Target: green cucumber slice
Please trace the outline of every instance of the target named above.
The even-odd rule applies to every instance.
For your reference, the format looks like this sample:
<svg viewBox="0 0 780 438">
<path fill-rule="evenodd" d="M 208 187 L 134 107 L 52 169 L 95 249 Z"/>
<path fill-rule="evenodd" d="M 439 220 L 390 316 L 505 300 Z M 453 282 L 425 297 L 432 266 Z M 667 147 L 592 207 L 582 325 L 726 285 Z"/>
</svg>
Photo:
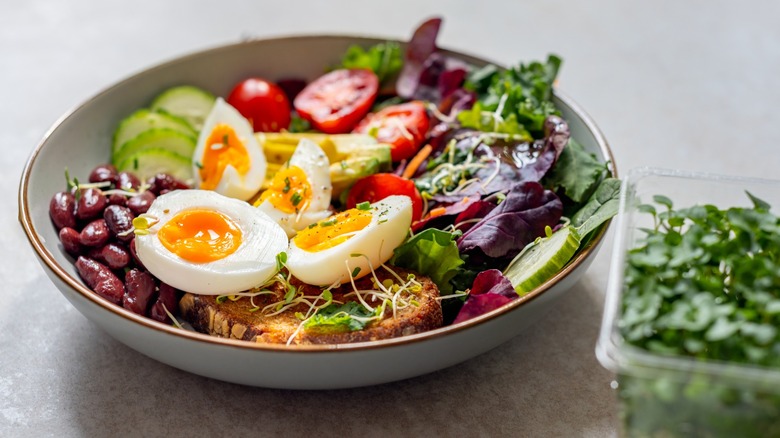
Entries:
<svg viewBox="0 0 780 438">
<path fill-rule="evenodd" d="M 191 159 L 196 146 L 196 138 L 171 129 L 163 128 L 155 128 L 144 132 L 132 139 L 126 142 L 114 155 L 112 161 L 114 165 L 118 165 L 123 162 L 127 161 L 128 157 L 133 156 L 144 150 L 151 149 L 165 149 L 188 159 Z"/>
<path fill-rule="evenodd" d="M 560 271 L 576 252 L 580 243 L 580 237 L 574 227 L 567 226 L 560 229 L 548 237 L 537 239 L 531 247 L 516 257 L 504 271 L 504 275 L 508 278 L 519 295 L 524 295 L 539 286 Z"/>
<path fill-rule="evenodd" d="M 215 96 L 208 92 L 194 86 L 186 85 L 171 88 L 165 91 L 155 98 L 150 106 L 153 111 L 162 111 L 184 119 L 197 131 L 200 131 L 206 118 L 211 110 L 216 100 Z"/>
<path fill-rule="evenodd" d="M 112 151 L 115 153 L 128 141 L 136 137 L 147 130 L 161 128 L 170 129 L 195 138 L 199 135 L 190 125 L 186 120 L 163 112 L 156 112 L 146 109 L 140 109 L 135 112 L 121 121 L 114 134 Z"/>
<path fill-rule="evenodd" d="M 119 171 L 127 171 L 132 172 L 143 181 L 159 173 L 167 173 L 183 181 L 187 181 L 193 178 L 191 159 L 164 148 L 152 148 L 142 150 L 130 155 L 116 166 Z"/>
</svg>

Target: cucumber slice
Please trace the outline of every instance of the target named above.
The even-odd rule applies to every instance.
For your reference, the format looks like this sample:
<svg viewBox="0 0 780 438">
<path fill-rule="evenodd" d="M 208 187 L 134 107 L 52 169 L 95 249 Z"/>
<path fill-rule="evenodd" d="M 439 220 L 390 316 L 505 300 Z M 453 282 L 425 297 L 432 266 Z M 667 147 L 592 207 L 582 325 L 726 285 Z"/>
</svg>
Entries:
<svg viewBox="0 0 780 438">
<path fill-rule="evenodd" d="M 144 150 L 151 149 L 165 149 L 191 160 L 193 154 L 196 146 L 196 139 L 193 137 L 174 130 L 163 128 L 156 128 L 144 132 L 132 139 L 126 142 L 114 155 L 112 160 L 114 165 L 118 165 L 131 157 Z"/>
<path fill-rule="evenodd" d="M 159 128 L 170 129 L 192 137 L 196 138 L 198 134 L 190 125 L 186 120 L 163 112 L 156 112 L 145 109 L 140 109 L 121 121 L 114 134 L 112 151 L 115 153 L 128 141 L 136 137 L 147 130 Z"/>
<path fill-rule="evenodd" d="M 150 106 L 153 111 L 162 111 L 184 119 L 197 131 L 200 131 L 206 118 L 211 110 L 216 100 L 215 96 L 208 92 L 199 88 L 187 85 L 170 88 L 155 98 Z"/>
<path fill-rule="evenodd" d="M 580 237 L 574 227 L 567 226 L 560 229 L 548 237 L 542 238 L 531 244 L 533 246 L 515 258 L 505 270 L 504 274 L 510 281 L 519 295 L 524 295 L 537 287 L 559 272 L 575 253 L 579 247 Z"/>
<path fill-rule="evenodd" d="M 116 166 L 119 171 L 131 171 L 143 181 L 159 173 L 167 173 L 183 181 L 191 180 L 193 176 L 191 159 L 164 148 L 151 148 L 142 150 L 130 155 L 123 161 Z"/>
</svg>

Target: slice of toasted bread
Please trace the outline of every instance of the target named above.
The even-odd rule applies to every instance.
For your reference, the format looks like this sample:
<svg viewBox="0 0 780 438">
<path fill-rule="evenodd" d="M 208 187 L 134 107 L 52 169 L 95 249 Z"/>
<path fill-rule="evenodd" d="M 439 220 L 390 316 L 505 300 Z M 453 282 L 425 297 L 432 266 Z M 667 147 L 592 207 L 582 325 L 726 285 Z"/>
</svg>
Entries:
<svg viewBox="0 0 780 438">
<path fill-rule="evenodd" d="M 318 344 L 335 344 L 379 340 L 417 333 L 437 328 L 442 325 L 442 312 L 437 285 L 429 278 L 401 268 L 392 268 L 395 273 L 404 280 L 411 273 L 421 285 L 420 290 L 415 292 L 414 300 L 416 304 L 399 309 L 393 314 L 392 307 L 387 305 L 382 318 L 371 322 L 362 329 L 353 331 L 335 331 L 307 330 L 300 326 L 303 321 L 295 313 L 306 314 L 310 307 L 304 304 L 299 304 L 277 315 L 270 315 L 275 309 L 274 304 L 284 300 L 284 287 L 279 282 L 271 288 L 272 294 L 259 295 L 252 298 L 242 297 L 234 301 L 230 299 L 217 300 L 217 296 L 185 294 L 179 304 L 182 317 L 198 331 L 215 336 L 267 343 Z M 348 283 L 332 290 L 333 300 L 344 303 L 359 300 L 355 294 L 349 295 L 355 289 Z M 318 287 L 304 284 L 293 278 L 290 283 L 300 288 L 306 296 L 318 296 L 323 290 Z M 359 290 L 376 289 L 371 281 L 373 276 L 369 275 L 355 281 L 355 287 Z M 398 283 L 397 278 L 385 269 L 378 269 L 375 274 L 380 282 L 390 280 Z M 370 306 L 377 308 L 381 303 L 380 299 L 373 301 L 365 293 L 363 297 Z M 262 310 L 270 305 L 267 311 Z"/>
</svg>

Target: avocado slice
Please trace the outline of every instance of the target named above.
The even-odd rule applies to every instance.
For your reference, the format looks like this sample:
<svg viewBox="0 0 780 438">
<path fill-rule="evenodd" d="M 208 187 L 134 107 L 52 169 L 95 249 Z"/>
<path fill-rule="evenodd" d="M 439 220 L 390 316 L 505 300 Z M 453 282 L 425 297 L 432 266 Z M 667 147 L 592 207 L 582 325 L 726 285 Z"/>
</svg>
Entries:
<svg viewBox="0 0 780 438">
<path fill-rule="evenodd" d="M 337 200 L 339 195 L 360 178 L 379 172 L 390 171 L 392 163 L 389 144 L 377 143 L 376 138 L 362 134 L 348 134 L 330 135 L 318 133 L 283 133 L 257 133 L 256 136 L 263 149 L 268 163 L 266 181 L 270 180 L 278 169 L 286 163 L 292 155 L 300 140 L 306 138 L 318 144 L 326 154 L 330 162 L 330 174 L 333 187 L 332 197 Z"/>
</svg>

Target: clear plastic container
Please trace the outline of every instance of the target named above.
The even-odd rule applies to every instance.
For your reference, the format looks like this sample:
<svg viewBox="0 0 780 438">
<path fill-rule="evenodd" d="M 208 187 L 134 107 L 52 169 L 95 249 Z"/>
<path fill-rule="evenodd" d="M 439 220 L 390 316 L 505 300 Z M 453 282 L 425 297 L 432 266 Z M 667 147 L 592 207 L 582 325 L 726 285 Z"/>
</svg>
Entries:
<svg viewBox="0 0 780 438">
<path fill-rule="evenodd" d="M 739 363 L 696 359 L 686 356 L 658 354 L 627 344 L 619 331 L 627 252 L 636 247 L 643 233 L 639 230 L 643 227 L 653 228 L 651 215 L 638 211 L 638 205 L 651 202 L 654 195 L 665 195 L 673 201 L 675 209 L 701 204 L 712 204 L 720 208 L 736 206 L 753 207 L 746 191 L 766 201 L 773 207 L 770 211 L 777 215 L 780 210 L 780 181 L 695 173 L 655 168 L 640 168 L 631 170 L 623 182 L 604 316 L 596 350 L 599 361 L 618 376 L 617 392 L 623 436 L 640 437 L 710 436 L 739 437 L 780 437 L 780 369 L 755 366 Z M 774 354 L 780 354 L 776 345 Z"/>
</svg>

